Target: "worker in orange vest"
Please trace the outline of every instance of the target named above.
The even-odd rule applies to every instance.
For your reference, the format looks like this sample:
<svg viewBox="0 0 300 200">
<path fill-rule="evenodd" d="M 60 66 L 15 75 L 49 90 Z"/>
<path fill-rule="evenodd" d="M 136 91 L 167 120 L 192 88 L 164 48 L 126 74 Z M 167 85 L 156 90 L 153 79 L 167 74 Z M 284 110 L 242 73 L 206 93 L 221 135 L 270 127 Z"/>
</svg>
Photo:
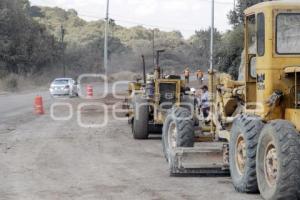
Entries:
<svg viewBox="0 0 300 200">
<path fill-rule="evenodd" d="M 197 79 L 202 86 L 203 83 L 204 73 L 199 69 L 198 71 L 197 69 L 196 75 Z"/>
<path fill-rule="evenodd" d="M 186 84 L 189 84 L 189 81 L 190 71 L 188 67 L 186 67 L 186 68 L 183 73 L 184 73 L 185 81 Z"/>
</svg>

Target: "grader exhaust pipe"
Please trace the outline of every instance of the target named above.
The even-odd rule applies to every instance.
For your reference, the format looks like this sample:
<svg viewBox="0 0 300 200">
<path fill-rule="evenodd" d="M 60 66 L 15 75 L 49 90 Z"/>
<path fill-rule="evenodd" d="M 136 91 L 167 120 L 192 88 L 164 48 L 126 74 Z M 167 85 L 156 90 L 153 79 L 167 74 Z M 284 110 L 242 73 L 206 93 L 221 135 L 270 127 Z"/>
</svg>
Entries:
<svg viewBox="0 0 300 200">
<path fill-rule="evenodd" d="M 154 72 L 155 72 L 155 76 L 157 79 L 161 78 L 161 72 L 159 64 L 160 57 L 160 53 L 162 53 L 166 51 L 163 49 L 160 50 L 157 50 L 156 53 L 156 64 Z"/>
<path fill-rule="evenodd" d="M 146 84 L 146 71 L 145 60 L 145 56 L 144 55 L 140 56 L 142 57 L 142 61 L 143 73 L 143 79 L 145 86 Z"/>
</svg>

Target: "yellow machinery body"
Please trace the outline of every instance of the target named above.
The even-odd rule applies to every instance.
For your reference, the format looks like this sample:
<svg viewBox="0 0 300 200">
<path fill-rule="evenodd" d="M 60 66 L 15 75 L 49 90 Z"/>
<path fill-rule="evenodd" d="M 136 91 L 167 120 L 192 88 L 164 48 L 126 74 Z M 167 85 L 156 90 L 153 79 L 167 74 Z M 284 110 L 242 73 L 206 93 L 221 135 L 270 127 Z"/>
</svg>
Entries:
<svg viewBox="0 0 300 200">
<path fill-rule="evenodd" d="M 183 81 L 179 79 L 156 79 L 155 82 L 155 98 L 150 102 L 153 103 L 154 119 L 154 123 L 157 124 L 162 125 L 165 120 L 166 115 L 167 111 L 175 105 L 179 106 L 181 101 L 181 89 L 184 85 Z M 164 86 L 165 86 L 171 89 L 170 91 L 162 91 Z M 168 99 L 175 99 L 172 101 L 168 101 Z"/>
<path fill-rule="evenodd" d="M 246 99 L 246 112 L 253 113 L 260 116 L 267 121 L 275 119 L 285 119 L 290 121 L 300 130 L 299 90 L 300 66 L 300 48 L 294 47 L 298 44 L 290 45 L 289 41 L 282 41 L 281 34 L 288 34 L 292 37 L 299 33 L 289 33 L 287 29 L 294 25 L 288 23 L 294 22 L 299 23 L 300 15 L 300 2 L 284 2 L 278 1 L 276 2 L 269 2 L 258 4 L 250 8 L 245 11 L 245 44 L 246 58 L 245 76 L 246 88 L 245 93 Z M 269 99 L 275 91 L 279 91 L 283 94 L 280 102 L 274 105 L 270 105 Z M 254 43 L 256 51 L 251 51 L 251 41 L 252 37 L 257 39 Z M 252 63 L 251 59 L 256 59 L 256 64 Z M 256 34 L 255 36 L 251 32 Z M 300 38 L 294 39 L 299 40 Z"/>
<path fill-rule="evenodd" d="M 189 123 L 182 121 L 172 120 L 168 127 L 163 129 L 163 144 L 165 155 L 169 162 L 170 174 L 174 176 L 209 175 L 229 175 L 229 171 L 232 178 L 232 183 L 238 192 L 255 192 L 259 190 L 263 198 L 267 200 L 280 199 L 299 199 L 299 182 L 294 178 L 299 176 L 299 166 L 300 154 L 298 150 L 300 146 L 299 134 L 300 128 L 300 20 L 300 2 L 273 1 L 260 3 L 245 10 L 245 33 L 243 62 L 244 76 L 242 80 L 234 81 L 229 75 L 219 73 L 215 71 L 209 71 L 209 86 L 211 106 L 210 114 L 206 118 L 199 116 L 199 124 L 195 125 L 193 120 Z M 192 141 L 190 146 L 175 146 L 177 141 L 185 143 Z M 198 144 L 189 139 L 182 141 L 182 138 L 192 138 L 194 136 L 198 137 Z M 172 129 L 172 124 L 177 124 L 177 127 L 188 127 L 180 129 Z M 192 137 L 187 133 L 194 127 Z M 169 137 L 175 135 L 179 137 Z"/>
<path fill-rule="evenodd" d="M 153 81 L 154 91 L 154 97 L 147 96 L 147 86 L 139 82 L 130 82 L 128 86 L 128 95 L 125 99 L 124 106 L 123 104 L 123 109 L 126 109 L 127 111 L 126 115 L 129 117 L 129 121 L 134 118 L 134 100 L 135 96 L 144 96 L 148 102 L 151 115 L 149 119 L 151 120 L 153 124 L 158 125 L 163 125 L 166 117 L 167 111 L 175 105 L 179 106 L 181 102 L 181 98 L 183 94 L 182 90 L 185 86 L 185 82 L 178 77 L 174 78 L 154 78 L 149 76 L 149 80 L 148 78 L 147 81 Z"/>
<path fill-rule="evenodd" d="M 128 85 L 128 92 L 130 97 L 132 93 L 134 91 L 140 90 L 142 86 L 143 85 L 139 82 L 130 82 Z"/>
<path fill-rule="evenodd" d="M 138 82 L 140 81 L 138 80 L 134 82 L 129 82 L 128 84 L 128 88 L 127 92 L 128 92 L 127 96 L 126 96 L 122 106 L 123 109 L 126 110 L 126 115 L 130 121 L 133 115 L 133 104 L 132 99 L 136 93 L 141 93 L 142 83 Z"/>
</svg>

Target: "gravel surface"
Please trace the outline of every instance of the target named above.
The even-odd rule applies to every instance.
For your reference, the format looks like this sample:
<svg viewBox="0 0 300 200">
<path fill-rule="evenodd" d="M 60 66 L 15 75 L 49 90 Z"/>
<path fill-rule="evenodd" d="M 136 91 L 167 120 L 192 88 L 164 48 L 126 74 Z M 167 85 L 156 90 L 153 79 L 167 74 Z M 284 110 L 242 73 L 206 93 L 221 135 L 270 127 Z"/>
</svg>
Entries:
<svg viewBox="0 0 300 200">
<path fill-rule="evenodd" d="M 63 121 L 54 121 L 49 114 L 49 109 L 45 116 L 35 116 L 27 109 L 20 108 L 20 112 L 13 116 L 6 112 L 6 117 L 0 118 L 3 126 L 9 124 L 12 129 L 0 132 L 0 200 L 38 200 L 42 199 L 57 200 L 86 199 L 90 200 L 107 199 L 149 200 L 168 199 L 206 199 L 251 200 L 260 199 L 259 195 L 248 195 L 235 192 L 230 178 L 177 178 L 169 177 L 167 164 L 163 156 L 160 138 L 156 137 L 143 141 L 136 141 L 132 139 L 130 128 L 126 121 L 113 119 L 109 111 L 107 126 L 100 128 L 81 128 L 77 122 L 77 106 L 83 102 L 93 102 L 90 100 L 69 99 L 60 101 L 71 104 L 74 114 L 71 120 Z M 104 120 L 104 114 L 103 109 L 86 107 L 79 110 L 82 115 L 82 122 L 95 124 Z M 110 97 L 102 102 L 109 104 L 109 110 L 112 104 L 119 101 Z M 67 109 L 58 107 L 57 113 L 61 116 L 68 115 Z M 2 96 L 0 100 L 9 106 L 9 100 Z"/>
</svg>

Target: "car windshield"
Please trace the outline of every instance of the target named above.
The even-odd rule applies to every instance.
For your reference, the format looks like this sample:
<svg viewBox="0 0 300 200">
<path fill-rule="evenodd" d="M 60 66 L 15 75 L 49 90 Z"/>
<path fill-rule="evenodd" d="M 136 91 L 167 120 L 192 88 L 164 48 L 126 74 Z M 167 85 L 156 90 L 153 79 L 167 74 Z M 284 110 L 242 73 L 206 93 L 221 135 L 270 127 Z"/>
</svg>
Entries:
<svg viewBox="0 0 300 200">
<path fill-rule="evenodd" d="M 55 80 L 53 83 L 53 84 L 58 85 L 67 85 L 68 84 L 68 80 Z"/>
<path fill-rule="evenodd" d="M 276 49 L 278 54 L 300 54 L 300 33 L 299 35 L 300 29 L 300 13 L 282 13 L 277 16 L 277 40 Z"/>
</svg>

